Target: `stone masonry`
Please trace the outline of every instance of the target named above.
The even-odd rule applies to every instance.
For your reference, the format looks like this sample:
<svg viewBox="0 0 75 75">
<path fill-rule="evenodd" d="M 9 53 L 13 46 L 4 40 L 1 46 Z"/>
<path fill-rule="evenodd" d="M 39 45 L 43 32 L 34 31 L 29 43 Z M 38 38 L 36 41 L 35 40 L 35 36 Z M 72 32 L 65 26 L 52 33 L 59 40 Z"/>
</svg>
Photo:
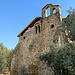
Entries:
<svg viewBox="0 0 75 75">
<path fill-rule="evenodd" d="M 61 6 L 57 5 L 47 4 L 42 10 L 42 17 L 36 17 L 22 32 L 17 36 L 19 37 L 19 41 L 13 52 L 12 56 L 11 69 L 11 75 L 24 75 L 24 73 L 28 74 L 29 75 L 53 75 L 53 73 L 50 68 L 47 67 L 45 63 L 44 65 L 44 63 L 40 61 L 39 56 L 42 53 L 46 51 L 49 51 L 50 49 L 50 44 L 52 43 L 56 43 L 60 46 L 61 44 L 65 44 L 66 40 L 67 42 L 66 38 L 65 33 L 62 32 L 61 21 L 62 23 L 62 17 L 60 7 Z M 50 8 L 50 16 L 47 16 L 47 9 Z M 55 11 L 57 12 L 54 12 Z"/>
</svg>

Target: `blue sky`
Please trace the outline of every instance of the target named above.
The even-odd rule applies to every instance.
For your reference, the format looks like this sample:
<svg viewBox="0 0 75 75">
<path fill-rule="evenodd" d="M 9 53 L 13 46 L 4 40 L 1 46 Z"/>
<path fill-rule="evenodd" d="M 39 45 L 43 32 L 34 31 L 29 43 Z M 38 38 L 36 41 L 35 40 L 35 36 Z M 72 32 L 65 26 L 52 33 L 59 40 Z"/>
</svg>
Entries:
<svg viewBox="0 0 75 75">
<path fill-rule="evenodd" d="M 36 17 L 42 16 L 41 15 L 41 11 L 43 7 L 47 4 L 50 4 L 51 3 L 55 5 L 60 5 L 61 9 L 62 17 L 64 18 L 69 14 L 65 11 L 69 9 L 69 7 L 75 8 L 75 0 L 0 0 L 0 43 L 2 42 L 6 48 L 7 47 L 8 49 L 12 49 L 12 48 L 14 49 L 18 42 L 19 38 L 17 36 L 32 20 Z"/>
</svg>

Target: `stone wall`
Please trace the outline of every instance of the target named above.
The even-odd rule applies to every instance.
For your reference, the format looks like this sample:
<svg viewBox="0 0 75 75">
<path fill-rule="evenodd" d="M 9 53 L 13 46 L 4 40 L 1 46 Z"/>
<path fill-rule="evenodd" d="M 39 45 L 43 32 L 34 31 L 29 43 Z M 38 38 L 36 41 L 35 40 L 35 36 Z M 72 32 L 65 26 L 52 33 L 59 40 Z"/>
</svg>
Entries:
<svg viewBox="0 0 75 75">
<path fill-rule="evenodd" d="M 60 9 L 59 12 L 58 12 L 54 14 L 49 15 L 51 16 L 45 17 L 43 12 L 43 16 L 41 20 L 36 22 L 32 28 L 28 28 L 23 35 L 19 37 L 19 41 L 14 51 L 12 56 L 11 69 L 11 75 L 24 75 L 24 73 L 28 73 L 30 75 L 44 75 L 42 74 L 49 75 L 47 74 L 51 75 L 49 74 L 53 75 L 53 73 L 50 68 L 49 68 L 40 61 L 39 56 L 42 53 L 46 51 L 49 51 L 50 49 L 50 44 L 53 43 L 58 43 L 59 45 L 64 44 L 65 44 L 66 40 L 65 42 L 65 33 L 62 32 L 62 28 L 60 24 L 62 20 L 59 18 L 62 18 L 61 15 Z M 56 10 L 58 8 L 60 8 L 56 6 Z M 44 7 L 43 10 L 45 9 Z M 60 11 L 60 15 L 59 13 Z"/>
</svg>

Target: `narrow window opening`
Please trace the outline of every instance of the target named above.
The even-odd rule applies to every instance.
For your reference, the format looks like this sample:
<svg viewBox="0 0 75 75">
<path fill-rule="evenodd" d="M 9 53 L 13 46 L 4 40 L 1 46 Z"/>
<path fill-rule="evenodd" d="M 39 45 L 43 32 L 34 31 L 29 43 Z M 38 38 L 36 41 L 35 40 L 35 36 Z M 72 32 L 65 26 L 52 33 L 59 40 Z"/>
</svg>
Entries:
<svg viewBox="0 0 75 75">
<path fill-rule="evenodd" d="M 40 34 L 40 26 L 38 24 L 39 32 Z"/>
<path fill-rule="evenodd" d="M 47 11 L 47 16 L 50 16 L 50 8 L 48 8 Z"/>
<path fill-rule="evenodd" d="M 54 7 L 53 9 L 53 14 L 57 13 L 56 12 L 56 9 Z"/>
<path fill-rule="evenodd" d="M 51 28 L 54 28 L 54 25 L 51 25 Z"/>
<path fill-rule="evenodd" d="M 36 35 L 37 33 L 37 26 L 35 27 L 36 29 Z"/>
</svg>

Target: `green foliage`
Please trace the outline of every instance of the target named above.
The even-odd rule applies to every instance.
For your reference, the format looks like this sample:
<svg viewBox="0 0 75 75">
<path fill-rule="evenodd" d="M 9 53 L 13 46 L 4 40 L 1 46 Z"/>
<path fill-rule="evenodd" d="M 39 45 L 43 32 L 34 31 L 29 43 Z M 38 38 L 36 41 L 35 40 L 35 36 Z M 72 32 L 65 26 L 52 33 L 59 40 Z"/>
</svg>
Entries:
<svg viewBox="0 0 75 75">
<path fill-rule="evenodd" d="M 64 46 L 62 47 L 57 47 L 57 46 L 56 44 L 54 48 L 54 45 L 52 45 L 50 46 L 51 50 L 47 53 L 44 54 L 40 56 L 40 58 L 43 62 L 43 59 L 47 64 L 48 67 L 51 67 L 55 74 L 56 75 L 74 75 L 75 73 L 75 43 L 69 43 Z"/>
<path fill-rule="evenodd" d="M 75 15 L 75 8 L 74 10 L 71 6 L 70 8 L 67 12 L 71 15 Z"/>
<path fill-rule="evenodd" d="M 6 54 L 6 56 L 5 56 L 7 60 L 7 67 L 9 67 L 10 69 L 11 63 L 11 58 L 12 52 L 6 48 L 4 50 Z"/>
<path fill-rule="evenodd" d="M 11 62 L 11 56 L 12 52 L 3 46 L 2 42 L 0 45 L 0 72 L 4 70 L 2 69 L 5 69 L 6 66 L 10 68 Z"/>
<path fill-rule="evenodd" d="M 7 62 L 7 60 L 5 56 L 6 54 L 3 47 L 3 44 L 1 42 L 0 47 L 0 73 L 3 71 L 6 66 Z"/>
<path fill-rule="evenodd" d="M 66 25 L 66 27 L 69 32 L 69 36 L 68 36 L 71 40 L 75 41 L 75 9 L 72 9 L 70 6 L 70 8 L 67 12 L 69 13 L 68 17 L 66 19 L 66 23 L 63 22 L 62 24 L 64 27 L 64 29 Z"/>
</svg>

